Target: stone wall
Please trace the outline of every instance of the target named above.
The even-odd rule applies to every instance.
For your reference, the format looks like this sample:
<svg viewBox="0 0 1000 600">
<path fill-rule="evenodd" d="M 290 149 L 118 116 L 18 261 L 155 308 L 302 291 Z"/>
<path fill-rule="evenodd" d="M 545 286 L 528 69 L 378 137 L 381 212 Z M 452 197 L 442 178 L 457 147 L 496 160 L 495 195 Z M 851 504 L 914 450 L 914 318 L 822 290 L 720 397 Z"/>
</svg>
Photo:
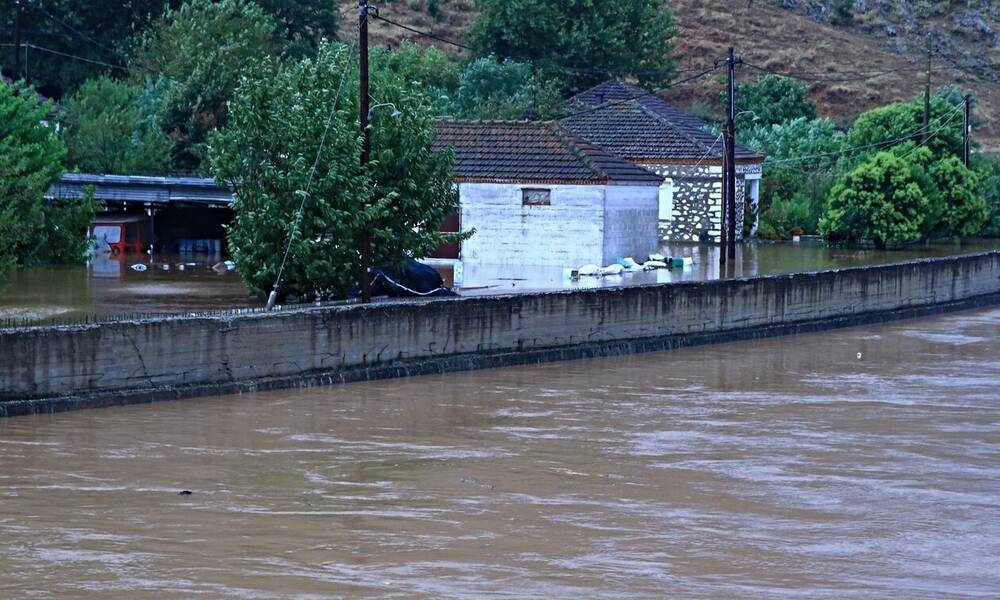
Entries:
<svg viewBox="0 0 1000 600">
<path fill-rule="evenodd" d="M 102 324 L 0 330 L 0 414 L 7 415 L 358 380 L 673 348 L 681 345 L 752 338 L 897 318 L 1000 301 L 1000 253 L 996 252 L 872 267 L 741 279 L 503 296 L 461 298 L 300 309 L 237 315 L 176 317 Z"/>
<path fill-rule="evenodd" d="M 700 166 L 641 164 L 644 168 L 673 181 L 673 220 L 660 222 L 660 238 L 664 241 L 698 241 L 704 236 L 717 242 L 721 236 L 722 194 L 723 175 L 721 166 L 705 165 Z M 744 217 L 746 209 L 746 175 L 750 173 L 760 173 L 760 165 L 737 165 L 736 198 L 736 228 L 738 239 L 744 238 Z"/>
</svg>

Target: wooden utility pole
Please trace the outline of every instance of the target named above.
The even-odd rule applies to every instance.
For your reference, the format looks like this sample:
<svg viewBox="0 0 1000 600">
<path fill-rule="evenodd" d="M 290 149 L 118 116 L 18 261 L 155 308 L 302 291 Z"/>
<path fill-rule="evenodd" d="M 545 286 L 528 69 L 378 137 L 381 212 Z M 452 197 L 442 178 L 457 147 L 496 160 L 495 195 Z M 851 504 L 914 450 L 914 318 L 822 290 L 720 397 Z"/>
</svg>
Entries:
<svg viewBox="0 0 1000 600">
<path fill-rule="evenodd" d="M 727 225 L 727 205 L 728 205 L 726 176 L 727 170 L 727 157 L 728 153 L 726 149 L 728 142 L 725 128 L 722 135 L 723 140 L 722 163 L 721 197 L 720 214 L 720 243 L 719 262 L 720 266 L 724 266 L 727 261 L 727 237 L 726 233 Z"/>
<path fill-rule="evenodd" d="M 730 47 L 727 55 L 728 77 L 728 101 L 725 137 L 724 178 L 728 234 L 727 239 L 728 244 L 727 253 L 729 259 L 736 259 L 736 218 L 737 214 L 736 205 L 736 176 L 735 153 L 735 69 L 737 62 L 734 52 L 734 48 Z"/>
<path fill-rule="evenodd" d="M 359 113 L 362 142 L 360 164 L 362 171 L 366 170 L 370 159 L 371 145 L 371 134 L 369 126 L 369 56 L 368 37 L 369 7 L 366 0 L 359 0 L 359 20 L 360 84 Z M 371 231 L 370 224 L 365 223 L 359 240 L 361 260 L 360 282 L 362 303 L 370 303 L 371 299 L 370 271 L 372 264 Z"/>
<path fill-rule="evenodd" d="M 14 0 L 14 20 L 13 43 L 14 58 L 12 78 L 16 81 L 22 79 L 21 70 L 21 47 L 22 43 L 21 36 L 22 14 L 21 0 Z"/>
<path fill-rule="evenodd" d="M 964 98 L 964 113 L 963 136 L 963 160 L 966 167 L 968 167 L 970 163 L 971 153 L 971 104 L 972 96 L 967 94 Z"/>
</svg>

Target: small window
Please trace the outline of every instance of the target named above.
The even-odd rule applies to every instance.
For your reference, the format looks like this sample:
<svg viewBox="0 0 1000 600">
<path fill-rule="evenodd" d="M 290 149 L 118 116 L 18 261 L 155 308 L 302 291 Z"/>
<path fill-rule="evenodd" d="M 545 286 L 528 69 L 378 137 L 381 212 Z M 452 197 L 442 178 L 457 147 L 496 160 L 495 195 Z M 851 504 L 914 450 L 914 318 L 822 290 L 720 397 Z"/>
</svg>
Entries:
<svg viewBox="0 0 1000 600">
<path fill-rule="evenodd" d="M 550 190 L 546 189 L 522 189 L 522 206 L 547 206 L 551 204 L 551 197 Z"/>
</svg>

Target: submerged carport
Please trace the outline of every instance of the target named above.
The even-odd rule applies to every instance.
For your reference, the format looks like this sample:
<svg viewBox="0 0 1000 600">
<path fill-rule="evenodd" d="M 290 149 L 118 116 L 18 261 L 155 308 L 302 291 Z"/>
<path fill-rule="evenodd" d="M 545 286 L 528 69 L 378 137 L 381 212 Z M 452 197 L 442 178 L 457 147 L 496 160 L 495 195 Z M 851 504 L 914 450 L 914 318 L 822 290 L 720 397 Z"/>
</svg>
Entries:
<svg viewBox="0 0 1000 600">
<path fill-rule="evenodd" d="M 171 177 L 67 173 L 49 189 L 48 197 L 53 200 L 83 198 L 88 189 L 93 189 L 95 199 L 102 203 L 102 213 L 119 215 L 144 214 L 150 218 L 151 240 L 159 247 L 177 250 L 181 239 L 204 239 L 225 240 L 224 226 L 232 220 L 232 190 L 217 185 L 213 179 L 194 177 Z"/>
</svg>

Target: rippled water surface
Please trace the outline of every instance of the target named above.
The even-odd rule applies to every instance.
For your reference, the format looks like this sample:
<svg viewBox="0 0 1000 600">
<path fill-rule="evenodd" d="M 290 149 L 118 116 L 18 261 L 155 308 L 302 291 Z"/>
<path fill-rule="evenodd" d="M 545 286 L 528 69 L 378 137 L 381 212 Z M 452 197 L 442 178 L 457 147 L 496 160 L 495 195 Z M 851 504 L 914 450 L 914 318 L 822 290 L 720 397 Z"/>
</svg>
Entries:
<svg viewBox="0 0 1000 600">
<path fill-rule="evenodd" d="M 440 597 L 577 598 L 997 598 L 1000 591 L 1000 308 L 881 326 L 645 355 L 293 391 L 0 420 L 0 598 L 215 598 Z"/>
</svg>

